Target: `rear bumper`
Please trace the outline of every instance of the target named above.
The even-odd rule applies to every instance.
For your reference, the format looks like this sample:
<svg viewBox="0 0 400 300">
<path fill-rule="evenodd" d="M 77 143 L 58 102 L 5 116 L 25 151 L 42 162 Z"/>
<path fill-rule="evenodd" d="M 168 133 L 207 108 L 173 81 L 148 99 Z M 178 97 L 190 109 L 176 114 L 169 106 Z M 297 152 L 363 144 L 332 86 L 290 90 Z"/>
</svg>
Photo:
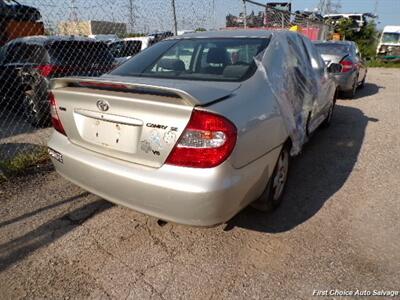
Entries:
<svg viewBox="0 0 400 300">
<path fill-rule="evenodd" d="M 54 132 L 48 144 L 49 147 L 63 154 L 63 164 L 52 158 L 56 171 L 72 182 L 93 193 L 109 201 L 164 220 L 184 224 L 202 226 L 209 226 L 221 223 L 228 220 L 244 207 L 260 196 L 274 166 L 280 150 L 280 146 L 256 161 L 240 169 L 234 169 L 228 161 L 215 168 L 209 169 L 201 169 L 185 168 L 167 165 L 157 169 L 143 166 L 111 158 L 90 151 L 70 143 L 66 137 L 58 133 Z"/>
<path fill-rule="evenodd" d="M 352 71 L 352 72 L 336 74 L 334 75 L 336 82 L 337 80 L 338 87 L 340 91 L 347 91 L 352 90 L 354 81 L 357 74 L 356 72 Z"/>
</svg>

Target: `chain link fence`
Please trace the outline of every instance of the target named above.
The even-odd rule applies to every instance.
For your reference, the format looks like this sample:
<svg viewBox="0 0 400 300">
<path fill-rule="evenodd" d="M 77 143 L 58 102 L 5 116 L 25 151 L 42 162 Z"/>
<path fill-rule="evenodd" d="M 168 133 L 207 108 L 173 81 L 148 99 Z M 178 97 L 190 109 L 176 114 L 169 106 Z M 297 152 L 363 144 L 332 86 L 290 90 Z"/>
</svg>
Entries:
<svg viewBox="0 0 400 300">
<path fill-rule="evenodd" d="M 329 27 L 323 24 L 322 18 L 315 13 L 303 12 L 294 13 L 287 7 L 275 7 L 259 4 L 253 1 L 231 0 L 170 0 L 71 0 L 67 1 L 49 0 L 36 0 L 26 1 L 0 0 L 0 171 L 5 162 L 22 155 L 43 151 L 51 130 L 50 108 L 47 93 L 50 78 L 70 76 L 101 76 L 141 51 L 167 37 L 189 31 L 196 31 L 226 28 L 232 30 L 241 28 L 281 30 L 286 29 L 298 30 L 313 39 L 324 39 L 329 33 Z M 174 21 L 173 5 L 175 4 L 176 18 Z"/>
</svg>

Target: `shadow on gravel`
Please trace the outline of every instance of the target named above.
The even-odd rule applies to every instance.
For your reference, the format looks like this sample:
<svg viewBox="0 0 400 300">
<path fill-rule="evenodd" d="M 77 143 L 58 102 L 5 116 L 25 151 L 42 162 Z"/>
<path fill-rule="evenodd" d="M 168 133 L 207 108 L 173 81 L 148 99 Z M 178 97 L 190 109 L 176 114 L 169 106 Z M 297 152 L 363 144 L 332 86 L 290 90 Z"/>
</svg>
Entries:
<svg viewBox="0 0 400 300">
<path fill-rule="evenodd" d="M 28 213 L 24 214 L 13 219 L 8 220 L 3 222 L 0 222 L 0 228 L 25 219 L 33 216 L 47 210 L 52 209 L 59 206 L 75 201 L 80 198 L 88 196 L 89 194 L 88 192 L 84 192 L 80 194 L 66 199 L 52 204 L 38 209 Z"/>
<path fill-rule="evenodd" d="M 365 97 L 374 95 L 378 93 L 380 89 L 385 89 L 385 87 L 376 85 L 377 84 L 371 83 L 365 83 L 364 87 L 362 89 L 358 89 L 356 94 L 353 100 L 357 100 L 362 98 Z"/>
<path fill-rule="evenodd" d="M 364 87 L 357 90 L 355 97 L 352 99 L 347 99 L 343 94 L 339 93 L 339 98 L 345 100 L 353 101 L 355 100 L 359 100 L 365 97 L 374 95 L 378 93 L 380 89 L 385 89 L 385 87 L 383 86 L 379 86 L 373 83 L 365 83 Z"/>
<path fill-rule="evenodd" d="M 377 119 L 366 117 L 360 109 L 336 105 L 335 114 L 330 127 L 325 130 L 318 130 L 303 150 L 302 154 L 292 160 L 289 178 L 282 205 L 273 213 L 262 213 L 250 207 L 245 209 L 227 223 L 225 230 L 230 230 L 235 226 L 262 232 L 276 233 L 288 231 L 308 220 L 318 212 L 327 200 L 341 188 L 353 170 L 363 141 L 368 122 L 377 122 Z"/>
<path fill-rule="evenodd" d="M 25 118 L 19 113 L 11 110 L 9 110 L 0 112 L 0 140 L 6 138 L 17 135 L 26 133 L 30 133 L 36 131 L 37 129 L 27 122 Z"/>
<path fill-rule="evenodd" d="M 102 212 L 112 207 L 112 204 L 103 200 L 97 200 L 74 210 L 54 220 L 52 220 L 42 225 L 28 233 L 11 241 L 0 245 L 0 272 L 8 268 L 13 264 L 29 255 L 36 250 L 49 244 L 61 237 L 97 214 Z"/>
</svg>

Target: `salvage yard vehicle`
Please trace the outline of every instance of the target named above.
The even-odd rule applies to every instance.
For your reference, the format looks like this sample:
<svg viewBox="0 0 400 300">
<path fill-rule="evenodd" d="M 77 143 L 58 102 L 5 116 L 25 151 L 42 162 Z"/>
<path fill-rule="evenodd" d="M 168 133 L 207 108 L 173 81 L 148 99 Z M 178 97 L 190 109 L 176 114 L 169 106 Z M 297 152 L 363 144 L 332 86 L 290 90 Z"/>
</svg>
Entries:
<svg viewBox="0 0 400 300">
<path fill-rule="evenodd" d="M 306 141 L 320 125 L 330 125 L 335 103 L 336 85 L 314 45 L 305 37 L 294 31 L 224 31 L 189 34 L 164 40 L 145 50 L 111 72 L 98 78 L 65 78 L 52 80 L 50 98 L 53 125 L 55 129 L 48 143 L 48 150 L 56 170 L 63 176 L 81 187 L 110 201 L 167 221 L 193 225 L 208 226 L 225 222 L 250 203 L 261 210 L 271 210 L 281 203 L 289 169 L 290 155 L 297 155 Z"/>
<path fill-rule="evenodd" d="M 329 41 L 327 42 L 314 42 L 326 64 L 328 65 L 332 63 L 338 63 L 342 66 L 334 75 L 338 83 L 340 91 L 348 98 L 354 98 L 356 94 L 357 88 L 361 88 L 364 86 L 367 74 L 367 66 L 360 52 L 356 43 L 351 41 Z"/>
<path fill-rule="evenodd" d="M 48 36 L 32 36 L 13 40 L 1 48 L 0 60 L 0 101 L 3 107 L 7 106 L 22 112 L 33 126 L 41 127 L 50 125 L 50 107 L 47 96 L 49 80 L 54 77 L 73 76 L 99 76 L 113 68 L 114 60 L 106 45 L 88 38 L 76 37 Z"/>
<path fill-rule="evenodd" d="M 123 63 L 141 51 L 142 51 L 152 45 L 153 41 L 153 37 L 133 37 L 131 38 L 124 38 L 123 40 L 119 40 L 108 43 L 108 46 L 116 61 L 117 65 L 119 65 Z"/>
<path fill-rule="evenodd" d="M 377 49 L 377 54 L 378 58 L 384 61 L 389 62 L 389 61 L 394 62 L 400 62 L 400 26 L 385 26 L 382 33 Z"/>
</svg>

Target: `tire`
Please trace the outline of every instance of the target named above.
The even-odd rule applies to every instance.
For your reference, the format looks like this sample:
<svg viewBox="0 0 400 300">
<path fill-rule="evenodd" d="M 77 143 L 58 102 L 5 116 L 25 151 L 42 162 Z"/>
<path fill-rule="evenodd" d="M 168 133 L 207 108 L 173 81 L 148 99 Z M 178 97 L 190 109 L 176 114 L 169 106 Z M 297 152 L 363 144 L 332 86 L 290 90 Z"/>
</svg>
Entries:
<svg viewBox="0 0 400 300">
<path fill-rule="evenodd" d="M 24 115 L 27 120 L 33 127 L 37 128 L 46 127 L 50 126 L 51 122 L 49 111 L 49 108 L 44 101 L 39 101 L 39 96 L 33 89 L 29 89 L 24 92 L 22 102 Z M 42 94 L 44 93 L 39 93 Z"/>
<path fill-rule="evenodd" d="M 358 87 L 360 89 L 364 88 L 366 79 L 366 75 L 365 75 L 362 81 Z"/>
<path fill-rule="evenodd" d="M 275 167 L 271 177 L 262 195 L 256 201 L 252 203 L 252 207 L 258 210 L 265 212 L 269 212 L 275 210 L 281 204 L 283 197 L 285 189 L 289 171 L 290 155 L 290 148 L 287 142 L 283 147 L 280 153 Z"/>
<path fill-rule="evenodd" d="M 355 95 L 356 95 L 357 87 L 357 75 L 356 78 L 353 83 L 352 88 L 351 90 L 343 92 L 343 94 L 346 98 L 350 99 L 354 99 Z"/>
</svg>

